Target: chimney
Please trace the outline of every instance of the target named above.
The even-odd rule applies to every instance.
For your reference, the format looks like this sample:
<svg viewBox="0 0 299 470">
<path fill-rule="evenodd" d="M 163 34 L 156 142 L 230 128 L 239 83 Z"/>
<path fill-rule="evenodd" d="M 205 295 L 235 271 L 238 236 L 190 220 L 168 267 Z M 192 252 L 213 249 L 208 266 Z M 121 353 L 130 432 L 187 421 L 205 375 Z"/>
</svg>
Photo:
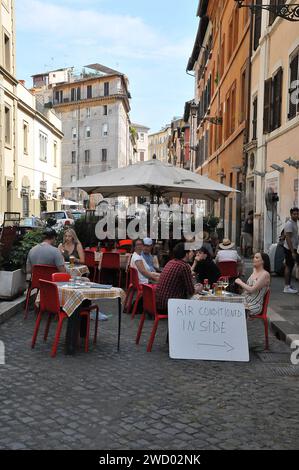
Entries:
<svg viewBox="0 0 299 470">
<path fill-rule="evenodd" d="M 19 83 L 25 87 L 26 81 L 24 80 L 19 80 Z"/>
</svg>

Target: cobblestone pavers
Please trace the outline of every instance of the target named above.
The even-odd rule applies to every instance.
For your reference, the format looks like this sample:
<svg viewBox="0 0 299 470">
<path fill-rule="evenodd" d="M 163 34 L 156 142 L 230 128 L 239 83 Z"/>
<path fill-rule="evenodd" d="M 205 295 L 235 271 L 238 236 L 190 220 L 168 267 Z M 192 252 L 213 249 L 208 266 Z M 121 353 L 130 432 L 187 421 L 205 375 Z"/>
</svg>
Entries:
<svg viewBox="0 0 299 470">
<path fill-rule="evenodd" d="M 123 328 L 120 355 L 116 351 L 117 335 L 117 317 L 114 302 L 107 302 L 104 310 L 114 315 L 107 322 L 100 322 L 100 333 L 98 345 L 87 354 L 82 351 L 72 357 L 64 355 L 62 345 L 55 360 L 50 358 L 50 347 L 53 336 L 53 330 L 46 345 L 40 337 L 34 352 L 29 347 L 34 324 L 33 313 L 28 321 L 23 321 L 21 313 L 0 326 L 0 340 L 4 341 L 6 348 L 6 366 L 0 366 L 0 449 L 177 449 L 298 449 L 299 421 L 298 401 L 299 391 L 299 375 L 291 377 L 275 376 L 269 366 L 280 366 L 263 362 L 256 353 L 264 351 L 263 324 L 257 321 L 248 323 L 251 352 L 250 364 L 185 361 L 173 361 L 169 359 L 166 341 L 166 324 L 160 325 L 152 354 L 146 353 L 146 344 L 152 323 L 147 320 L 140 346 L 136 347 L 134 341 L 138 323 L 137 317 L 133 322 L 127 315 L 123 315 Z M 271 352 L 281 353 L 289 351 L 284 344 L 271 337 Z"/>
</svg>

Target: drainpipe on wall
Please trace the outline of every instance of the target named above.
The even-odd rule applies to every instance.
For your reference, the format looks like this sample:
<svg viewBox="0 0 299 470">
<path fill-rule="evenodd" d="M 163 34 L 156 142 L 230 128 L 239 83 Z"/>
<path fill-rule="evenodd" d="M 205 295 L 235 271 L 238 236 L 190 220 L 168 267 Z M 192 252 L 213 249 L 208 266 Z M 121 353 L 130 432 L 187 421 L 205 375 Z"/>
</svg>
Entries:
<svg viewBox="0 0 299 470">
<path fill-rule="evenodd" d="M 250 10 L 250 39 L 249 46 L 248 69 L 248 86 L 247 109 L 247 116 L 246 129 L 245 133 L 244 140 L 245 145 L 249 143 L 250 141 L 251 114 L 251 95 L 252 73 L 252 50 L 254 27 L 254 14 L 252 10 Z M 245 149 L 243 152 L 243 167 L 242 180 L 244 191 L 243 189 L 242 198 L 243 200 L 241 205 L 242 209 L 241 219 L 244 221 L 246 217 L 246 207 L 247 183 L 247 175 L 248 167 Z"/>
</svg>

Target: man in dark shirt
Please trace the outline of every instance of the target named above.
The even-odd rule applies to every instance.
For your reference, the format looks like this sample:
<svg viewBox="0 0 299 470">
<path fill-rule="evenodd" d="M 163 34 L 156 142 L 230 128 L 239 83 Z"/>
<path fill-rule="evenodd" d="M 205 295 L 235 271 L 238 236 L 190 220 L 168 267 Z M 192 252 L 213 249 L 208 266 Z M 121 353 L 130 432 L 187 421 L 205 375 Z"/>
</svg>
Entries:
<svg viewBox="0 0 299 470">
<path fill-rule="evenodd" d="M 158 311 L 165 312 L 167 311 L 169 299 L 187 299 L 191 297 L 195 294 L 201 292 L 202 288 L 202 285 L 194 285 L 192 275 L 191 268 L 188 263 L 192 261 L 194 257 L 194 252 L 185 249 L 185 243 L 180 243 L 173 249 L 174 258 L 164 268 L 159 281 L 156 292 L 157 306 Z"/>
<path fill-rule="evenodd" d="M 210 286 L 217 282 L 220 277 L 221 277 L 221 273 L 219 269 L 216 264 L 211 257 L 209 251 L 203 246 L 198 252 L 195 258 L 193 266 L 192 271 L 196 274 L 198 282 L 203 284 L 206 279 L 208 279 Z"/>
</svg>

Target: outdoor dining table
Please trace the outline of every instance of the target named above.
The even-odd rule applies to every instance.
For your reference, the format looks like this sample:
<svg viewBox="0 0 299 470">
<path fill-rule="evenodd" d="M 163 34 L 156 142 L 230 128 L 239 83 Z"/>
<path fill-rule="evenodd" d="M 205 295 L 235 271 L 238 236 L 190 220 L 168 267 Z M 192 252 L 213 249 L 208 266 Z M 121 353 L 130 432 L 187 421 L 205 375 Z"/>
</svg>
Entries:
<svg viewBox="0 0 299 470">
<path fill-rule="evenodd" d="M 121 324 L 122 304 L 125 298 L 125 294 L 122 289 L 115 287 L 103 286 L 92 283 L 84 282 L 69 283 L 63 282 L 57 284 L 60 302 L 62 308 L 69 318 L 68 321 L 66 336 L 66 351 L 69 355 L 73 353 L 77 342 L 80 323 L 80 312 L 85 306 L 89 305 L 91 301 L 103 299 L 116 299 L 118 302 L 118 335 L 117 350 L 120 351 Z"/>
<path fill-rule="evenodd" d="M 223 295 L 217 295 L 209 293 L 205 294 L 195 294 L 192 298 L 192 300 L 208 301 L 212 301 L 236 303 L 241 303 L 245 304 L 245 298 L 244 296 L 232 293 L 226 293 Z"/>
</svg>

